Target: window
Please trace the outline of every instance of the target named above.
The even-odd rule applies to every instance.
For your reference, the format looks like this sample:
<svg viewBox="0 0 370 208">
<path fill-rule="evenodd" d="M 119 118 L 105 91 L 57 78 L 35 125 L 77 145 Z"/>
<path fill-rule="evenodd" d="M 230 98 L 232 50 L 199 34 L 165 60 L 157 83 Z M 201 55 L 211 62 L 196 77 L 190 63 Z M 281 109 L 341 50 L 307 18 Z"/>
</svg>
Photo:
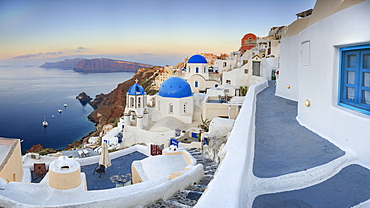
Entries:
<svg viewBox="0 0 370 208">
<path fill-rule="evenodd" d="M 190 74 L 191 70 L 191 67 L 189 65 L 189 70 L 188 70 Z"/>
<path fill-rule="evenodd" d="M 196 73 L 199 73 L 199 69 L 200 68 L 196 67 Z"/>
<path fill-rule="evenodd" d="M 206 73 L 206 67 L 204 67 L 204 73 Z"/>
<path fill-rule="evenodd" d="M 194 85 L 196 89 L 197 87 L 198 89 L 198 84 L 199 86 L 198 81 L 195 81 Z"/>
<path fill-rule="evenodd" d="M 346 48 L 341 48 L 341 67 L 339 88 L 340 92 L 339 99 L 339 105 L 347 107 L 351 109 L 359 111 L 370 115 L 370 45 L 363 46 L 359 46 Z"/>
<path fill-rule="evenodd" d="M 173 114 L 173 104 L 171 102 L 169 105 L 169 114 Z"/>
<path fill-rule="evenodd" d="M 158 104 L 158 111 L 160 111 L 160 102 L 159 100 L 157 106 Z"/>
<path fill-rule="evenodd" d="M 141 98 L 139 96 L 138 101 L 138 108 L 141 108 Z"/>
<path fill-rule="evenodd" d="M 310 41 L 306 41 L 301 43 L 301 65 L 304 66 L 309 66 L 310 62 Z"/>
<path fill-rule="evenodd" d="M 130 103 L 131 107 L 134 107 L 134 98 L 132 96 L 130 99 Z"/>
<path fill-rule="evenodd" d="M 252 67 L 253 75 L 256 76 L 260 76 L 260 62 L 258 61 L 253 61 Z"/>
</svg>

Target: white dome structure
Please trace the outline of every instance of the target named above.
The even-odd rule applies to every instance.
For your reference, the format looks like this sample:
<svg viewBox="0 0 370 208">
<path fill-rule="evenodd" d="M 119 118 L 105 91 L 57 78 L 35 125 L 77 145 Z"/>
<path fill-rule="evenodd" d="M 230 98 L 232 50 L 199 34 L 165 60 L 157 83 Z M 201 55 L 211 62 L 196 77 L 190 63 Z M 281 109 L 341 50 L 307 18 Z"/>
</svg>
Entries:
<svg viewBox="0 0 370 208">
<path fill-rule="evenodd" d="M 188 82 L 182 78 L 176 77 L 171 77 L 163 82 L 156 97 L 156 101 L 155 108 L 156 111 L 154 115 L 152 115 L 152 121 L 158 121 L 165 117 L 173 117 L 178 119 L 184 123 L 192 123 L 192 120 L 194 108 L 193 92 L 192 94 L 191 88 Z"/>
</svg>

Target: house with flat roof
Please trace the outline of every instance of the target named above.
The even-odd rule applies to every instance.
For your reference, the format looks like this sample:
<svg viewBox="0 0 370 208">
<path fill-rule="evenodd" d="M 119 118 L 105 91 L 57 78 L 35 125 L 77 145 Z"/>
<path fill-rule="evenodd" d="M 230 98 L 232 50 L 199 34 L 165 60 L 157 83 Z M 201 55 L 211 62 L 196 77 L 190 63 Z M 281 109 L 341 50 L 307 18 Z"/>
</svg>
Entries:
<svg viewBox="0 0 370 208">
<path fill-rule="evenodd" d="M 14 181 L 19 182 L 23 180 L 23 176 L 22 157 L 21 153 L 20 140 L 18 139 L 14 139 L 0 138 L 0 178 L 9 183 L 9 182 Z"/>
</svg>

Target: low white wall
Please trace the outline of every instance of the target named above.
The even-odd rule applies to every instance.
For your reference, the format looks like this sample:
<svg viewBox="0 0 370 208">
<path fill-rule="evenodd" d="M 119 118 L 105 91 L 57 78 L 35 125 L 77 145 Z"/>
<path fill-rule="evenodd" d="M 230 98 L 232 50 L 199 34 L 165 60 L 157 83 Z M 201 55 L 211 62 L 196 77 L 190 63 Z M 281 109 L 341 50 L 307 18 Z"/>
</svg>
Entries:
<svg viewBox="0 0 370 208">
<path fill-rule="evenodd" d="M 179 190 L 184 189 L 190 185 L 197 183 L 203 178 L 203 166 L 199 164 L 186 171 L 183 175 L 171 180 L 166 177 L 158 178 L 141 183 L 124 187 L 103 190 L 91 191 L 82 191 L 78 189 L 62 190 L 53 189 L 45 183 L 25 183 L 13 182 L 3 185 L 0 194 L 0 205 L 6 207 L 80 207 L 128 207 L 126 208 L 145 206 L 163 198 L 168 198 L 172 196 Z M 115 158 L 122 154 L 126 154 L 131 151 L 147 151 L 141 146 L 134 146 L 134 147 L 120 151 L 115 152 L 110 154 L 111 158 Z M 94 162 L 94 158 L 83 158 L 79 163 L 88 164 Z"/>
<path fill-rule="evenodd" d="M 253 176 L 252 169 L 254 154 L 255 121 L 256 95 L 268 86 L 267 80 L 264 79 L 263 81 L 257 84 L 250 86 L 241 110 L 240 113 L 235 122 L 234 127 L 226 144 L 221 153 L 225 155 L 214 178 L 210 183 L 195 207 L 199 208 L 218 207 L 248 207 L 248 201 L 253 196 L 248 196 L 249 191 L 251 188 L 249 182 Z"/>
<path fill-rule="evenodd" d="M 154 202 L 162 198 L 169 198 L 179 190 L 184 189 L 190 185 L 196 183 L 202 179 L 203 175 L 203 165 L 198 165 L 184 174 L 172 180 L 161 178 L 125 187 L 94 191 L 81 191 L 73 189 L 69 190 L 59 190 L 50 188 L 46 183 L 42 184 L 18 183 L 12 182 L 6 185 L 0 196 L 0 204 L 6 207 L 80 207 L 118 207 L 127 208 L 144 206 Z M 60 200 L 62 199 L 69 199 L 67 200 Z M 15 195 L 12 193 L 18 193 Z"/>
<path fill-rule="evenodd" d="M 141 129 L 140 129 L 136 127 L 128 126 L 129 127 L 124 127 L 126 128 L 126 132 L 124 132 L 124 137 L 123 142 L 124 146 L 130 146 L 134 144 L 143 143 L 147 144 L 150 143 L 154 143 L 158 145 L 164 144 L 165 147 L 168 147 L 169 143 L 169 139 L 172 137 L 175 137 L 175 131 L 173 130 L 168 131 L 164 132 L 154 132 Z"/>
</svg>

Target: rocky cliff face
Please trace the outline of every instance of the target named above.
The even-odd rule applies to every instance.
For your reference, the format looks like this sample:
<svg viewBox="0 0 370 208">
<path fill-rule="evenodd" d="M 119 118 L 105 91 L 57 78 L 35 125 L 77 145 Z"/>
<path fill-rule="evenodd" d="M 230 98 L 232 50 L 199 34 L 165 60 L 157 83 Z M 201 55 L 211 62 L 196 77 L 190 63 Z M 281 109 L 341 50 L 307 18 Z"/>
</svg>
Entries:
<svg viewBox="0 0 370 208">
<path fill-rule="evenodd" d="M 62 61 L 51 63 L 52 62 L 47 62 L 40 66 L 42 68 L 56 68 L 67 69 L 71 70 L 75 67 L 78 62 L 82 60 L 82 58 L 76 58 L 74 59 L 66 59 Z"/>
<path fill-rule="evenodd" d="M 95 109 L 88 117 L 89 119 L 97 124 L 96 129 L 100 131 L 105 124 L 114 122 L 114 121 L 122 116 L 125 108 L 126 98 L 126 94 L 129 88 L 134 84 L 136 79 L 138 79 L 139 83 L 144 89 L 150 86 L 152 78 L 153 80 L 160 68 L 159 66 L 153 66 L 155 67 L 143 68 L 139 69 L 130 80 L 125 81 L 125 82 L 118 85 L 117 88 L 108 94 L 100 94 L 96 96 L 96 98 L 89 104 Z"/>
<path fill-rule="evenodd" d="M 101 58 L 99 59 L 84 59 L 79 61 L 73 69 L 73 70 L 77 72 L 89 73 L 120 72 L 136 72 L 138 69 L 150 67 L 151 65 L 139 63 L 131 62 L 116 60 Z"/>
</svg>

